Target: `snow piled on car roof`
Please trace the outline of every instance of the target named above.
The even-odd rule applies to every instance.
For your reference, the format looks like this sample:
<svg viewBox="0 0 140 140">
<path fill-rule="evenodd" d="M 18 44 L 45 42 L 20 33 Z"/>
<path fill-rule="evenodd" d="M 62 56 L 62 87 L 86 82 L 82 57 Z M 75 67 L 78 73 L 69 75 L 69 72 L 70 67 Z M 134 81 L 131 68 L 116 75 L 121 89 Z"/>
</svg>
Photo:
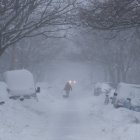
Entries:
<svg viewBox="0 0 140 140">
<path fill-rule="evenodd" d="M 31 72 L 27 70 L 23 69 L 21 70 L 16 70 L 8 71 L 4 73 L 4 78 L 7 85 L 7 88 L 10 94 L 15 95 L 31 95 L 35 93 L 35 85 L 33 76 Z"/>
</svg>

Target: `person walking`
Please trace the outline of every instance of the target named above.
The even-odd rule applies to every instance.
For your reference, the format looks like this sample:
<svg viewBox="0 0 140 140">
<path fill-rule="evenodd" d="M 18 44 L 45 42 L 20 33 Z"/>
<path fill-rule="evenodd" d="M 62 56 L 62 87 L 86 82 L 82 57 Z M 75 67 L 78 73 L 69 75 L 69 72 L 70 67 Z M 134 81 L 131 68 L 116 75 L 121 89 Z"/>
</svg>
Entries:
<svg viewBox="0 0 140 140">
<path fill-rule="evenodd" d="M 63 96 L 68 97 L 69 97 L 69 94 L 71 90 L 72 92 L 72 87 L 70 83 L 68 81 L 65 85 L 64 90 L 66 94 L 66 95 Z"/>
</svg>

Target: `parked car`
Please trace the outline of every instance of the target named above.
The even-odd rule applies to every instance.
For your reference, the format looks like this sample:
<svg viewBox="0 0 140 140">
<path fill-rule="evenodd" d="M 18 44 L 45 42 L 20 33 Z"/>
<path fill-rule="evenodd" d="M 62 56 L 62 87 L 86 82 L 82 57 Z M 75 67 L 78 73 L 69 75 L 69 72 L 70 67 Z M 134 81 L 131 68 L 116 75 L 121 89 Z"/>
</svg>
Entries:
<svg viewBox="0 0 140 140">
<path fill-rule="evenodd" d="M 16 70 L 8 71 L 4 73 L 4 78 L 7 85 L 7 89 L 9 96 L 10 99 L 21 99 L 19 100 L 30 99 L 32 97 L 36 98 L 37 100 L 37 93 L 40 92 L 40 88 L 38 87 L 36 88 L 33 76 L 33 74 L 29 71 L 25 69 L 21 70 Z"/>
<path fill-rule="evenodd" d="M 94 94 L 95 96 L 99 96 L 101 94 L 109 94 L 113 91 L 114 92 L 113 90 L 115 89 L 111 86 L 111 83 L 104 82 L 102 83 L 96 83 L 94 86 Z"/>
<path fill-rule="evenodd" d="M 117 99 L 115 103 L 114 104 L 115 109 L 116 108 L 123 107 L 128 109 L 132 109 L 132 106 L 130 98 L 124 99 L 126 98 L 120 98 L 122 99 Z"/>
<path fill-rule="evenodd" d="M 133 100 L 132 104 L 132 108 L 131 109 L 135 111 L 140 112 L 140 99 L 137 99 Z"/>
<path fill-rule="evenodd" d="M 114 105 L 116 108 L 121 107 L 123 107 L 128 108 L 132 110 L 137 111 L 139 110 L 140 112 L 140 85 L 132 84 L 123 83 L 119 83 L 117 88 L 115 92 L 117 93 L 117 99 Z"/>
</svg>

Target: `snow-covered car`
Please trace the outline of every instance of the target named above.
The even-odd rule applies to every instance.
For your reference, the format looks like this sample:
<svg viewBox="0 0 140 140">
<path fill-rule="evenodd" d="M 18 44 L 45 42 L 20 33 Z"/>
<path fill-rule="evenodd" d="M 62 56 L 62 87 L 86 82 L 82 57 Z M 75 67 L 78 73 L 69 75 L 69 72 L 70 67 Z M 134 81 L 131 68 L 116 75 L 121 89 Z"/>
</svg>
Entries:
<svg viewBox="0 0 140 140">
<path fill-rule="evenodd" d="M 119 99 L 118 98 L 114 104 L 114 106 L 115 108 L 124 107 L 125 101 L 125 99 L 123 98 Z"/>
<path fill-rule="evenodd" d="M 140 85 L 132 84 L 123 83 L 119 83 L 117 88 L 115 92 L 117 93 L 117 99 L 115 103 L 115 107 L 126 107 L 128 100 L 129 98 L 131 101 L 131 105 L 130 109 L 135 110 L 139 110 L 140 106 Z"/>
<path fill-rule="evenodd" d="M 135 111 L 140 112 L 140 99 L 133 99 L 131 105 L 132 103 L 132 105 L 131 109 Z"/>
<path fill-rule="evenodd" d="M 114 104 L 115 109 L 116 108 L 123 107 L 128 109 L 132 109 L 132 105 L 129 98 L 125 99 L 126 98 L 120 98 L 122 99 L 117 99 L 115 103 Z"/>
<path fill-rule="evenodd" d="M 97 96 L 104 93 L 105 94 L 111 93 L 113 89 L 113 88 L 110 83 L 96 83 L 94 86 L 94 95 Z"/>
<path fill-rule="evenodd" d="M 8 71 L 4 73 L 4 78 L 7 85 L 7 89 L 9 96 L 10 99 L 18 99 L 22 100 L 31 98 L 32 97 L 37 98 L 37 92 L 40 92 L 40 88 L 39 87 L 36 89 L 35 83 L 34 81 L 33 74 L 29 71 L 25 69 L 21 70 L 16 70 Z"/>
<path fill-rule="evenodd" d="M 132 106 L 131 110 L 133 110 L 137 112 L 140 112 L 140 106 Z"/>
</svg>

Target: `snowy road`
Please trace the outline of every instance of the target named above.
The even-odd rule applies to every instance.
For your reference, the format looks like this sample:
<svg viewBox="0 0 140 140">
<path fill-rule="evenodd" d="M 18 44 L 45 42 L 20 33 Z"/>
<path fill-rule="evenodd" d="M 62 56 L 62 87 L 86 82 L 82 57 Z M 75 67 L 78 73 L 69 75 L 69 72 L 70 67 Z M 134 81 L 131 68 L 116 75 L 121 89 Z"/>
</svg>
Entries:
<svg viewBox="0 0 140 140">
<path fill-rule="evenodd" d="M 94 97 L 90 95 L 89 97 L 78 98 L 78 96 L 72 97 L 71 98 L 59 101 L 56 105 L 51 108 L 51 114 L 49 119 L 48 117 L 49 123 L 49 124 L 47 128 L 48 136 L 48 140 L 94 140 L 92 139 L 99 140 L 121 140 L 123 139 L 123 135 L 129 134 L 129 135 L 126 140 L 131 140 L 132 137 L 135 140 L 137 139 L 138 131 L 140 129 L 137 129 L 136 124 L 130 123 L 132 122 L 134 118 L 133 117 L 128 110 L 114 110 L 112 106 L 103 106 L 105 105 L 101 104 L 98 107 L 99 102 L 101 103 L 103 101 L 102 100 L 98 102 L 97 104 L 96 100 L 98 99 L 93 100 Z M 133 126 L 135 131 L 132 133 L 136 133 L 131 137 L 130 129 L 133 129 L 130 127 Z M 91 108 L 91 100 L 92 102 L 92 111 Z M 121 114 L 116 114 L 119 113 Z"/>
<path fill-rule="evenodd" d="M 60 105 L 56 107 L 56 105 L 52 110 L 52 114 L 50 119 L 49 128 L 48 126 L 49 136 L 49 140 L 76 140 L 74 139 L 81 140 L 86 140 L 88 135 L 89 138 L 89 135 L 90 131 L 88 131 L 88 128 L 84 125 L 87 124 L 87 121 L 85 117 L 85 108 L 82 108 L 81 105 L 80 100 L 79 102 L 78 98 L 70 98 L 68 99 L 64 99 L 64 101 L 61 101 Z M 89 132 L 88 134 L 85 133 Z M 83 104 L 82 106 L 84 106 Z"/>
</svg>

